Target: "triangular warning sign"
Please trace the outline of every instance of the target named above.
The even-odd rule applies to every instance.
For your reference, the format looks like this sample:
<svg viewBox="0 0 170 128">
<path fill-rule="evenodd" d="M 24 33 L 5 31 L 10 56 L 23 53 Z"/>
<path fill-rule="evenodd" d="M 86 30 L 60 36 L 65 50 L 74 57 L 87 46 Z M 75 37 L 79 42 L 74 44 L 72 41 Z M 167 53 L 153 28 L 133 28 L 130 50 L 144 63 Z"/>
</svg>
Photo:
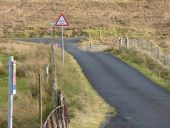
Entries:
<svg viewBox="0 0 170 128">
<path fill-rule="evenodd" d="M 64 15 L 62 14 L 61 14 L 58 19 L 55 25 L 56 26 L 68 26 L 68 23 Z"/>
</svg>

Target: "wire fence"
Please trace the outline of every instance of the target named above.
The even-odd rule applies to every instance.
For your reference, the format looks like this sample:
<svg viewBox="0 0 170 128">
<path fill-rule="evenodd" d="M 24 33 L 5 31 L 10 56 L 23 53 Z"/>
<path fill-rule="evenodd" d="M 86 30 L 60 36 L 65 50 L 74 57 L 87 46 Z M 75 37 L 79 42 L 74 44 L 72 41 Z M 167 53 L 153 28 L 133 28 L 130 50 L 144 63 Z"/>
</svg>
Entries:
<svg viewBox="0 0 170 128">
<path fill-rule="evenodd" d="M 168 52 L 164 49 L 160 47 L 156 44 L 152 42 L 141 40 L 134 39 L 130 39 L 126 37 L 121 37 L 123 38 L 119 38 L 118 41 L 118 48 L 122 48 L 122 47 L 130 49 L 130 48 L 134 48 L 148 54 L 150 56 L 154 59 L 156 60 L 162 65 L 166 67 L 170 68 L 170 56 L 169 52 Z"/>
</svg>

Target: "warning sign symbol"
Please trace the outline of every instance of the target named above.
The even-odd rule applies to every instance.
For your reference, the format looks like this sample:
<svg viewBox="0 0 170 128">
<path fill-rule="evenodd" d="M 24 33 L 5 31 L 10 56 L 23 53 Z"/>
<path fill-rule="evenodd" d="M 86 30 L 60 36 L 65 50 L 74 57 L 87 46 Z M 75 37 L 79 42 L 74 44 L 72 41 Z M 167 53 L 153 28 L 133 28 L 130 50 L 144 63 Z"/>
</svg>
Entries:
<svg viewBox="0 0 170 128">
<path fill-rule="evenodd" d="M 68 26 L 68 23 L 64 15 L 62 14 L 61 14 L 58 19 L 55 25 L 56 26 Z"/>
</svg>

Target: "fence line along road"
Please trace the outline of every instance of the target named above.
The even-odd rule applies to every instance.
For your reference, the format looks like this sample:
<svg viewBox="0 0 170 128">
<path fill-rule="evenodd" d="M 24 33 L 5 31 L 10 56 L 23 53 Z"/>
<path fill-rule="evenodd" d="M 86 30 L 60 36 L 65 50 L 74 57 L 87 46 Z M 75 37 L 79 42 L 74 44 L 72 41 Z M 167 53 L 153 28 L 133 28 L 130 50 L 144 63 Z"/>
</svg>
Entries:
<svg viewBox="0 0 170 128">
<path fill-rule="evenodd" d="M 160 47 L 156 44 L 152 42 L 141 40 L 134 39 L 130 39 L 126 37 L 122 37 L 124 38 L 119 38 L 118 43 L 118 48 L 123 48 L 121 47 L 130 48 L 134 48 L 142 51 L 142 52 L 146 53 L 156 60 L 162 65 L 168 68 L 170 68 L 170 56 L 169 52 L 168 52 L 164 49 Z"/>
</svg>

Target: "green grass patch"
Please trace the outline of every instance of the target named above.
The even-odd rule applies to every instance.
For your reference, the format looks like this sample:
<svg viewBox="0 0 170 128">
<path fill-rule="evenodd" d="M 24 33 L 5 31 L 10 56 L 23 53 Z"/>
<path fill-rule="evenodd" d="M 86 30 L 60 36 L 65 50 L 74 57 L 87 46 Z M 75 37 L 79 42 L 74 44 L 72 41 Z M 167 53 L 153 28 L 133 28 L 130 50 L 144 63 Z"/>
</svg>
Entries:
<svg viewBox="0 0 170 128">
<path fill-rule="evenodd" d="M 153 59 L 149 56 L 148 55 L 133 49 L 122 49 L 120 50 L 113 50 L 112 53 L 120 59 L 129 65 L 136 69 L 147 77 L 155 83 L 159 85 L 169 91 L 170 91 L 170 74 L 170 70 L 168 69 L 167 69 L 161 65 L 155 60 Z"/>
</svg>

